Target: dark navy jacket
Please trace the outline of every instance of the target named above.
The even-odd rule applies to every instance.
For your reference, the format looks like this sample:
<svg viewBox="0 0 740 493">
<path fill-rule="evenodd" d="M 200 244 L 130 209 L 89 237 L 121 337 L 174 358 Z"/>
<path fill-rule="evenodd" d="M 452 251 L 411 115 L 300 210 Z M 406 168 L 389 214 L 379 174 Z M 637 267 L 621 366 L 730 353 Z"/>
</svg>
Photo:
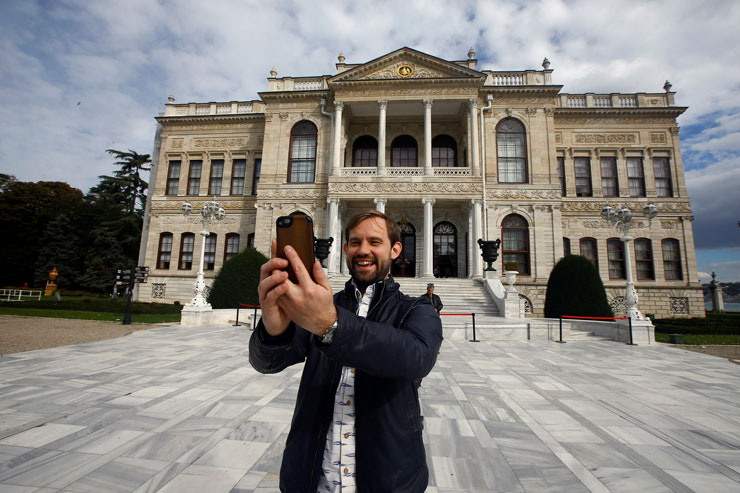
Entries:
<svg viewBox="0 0 740 493">
<path fill-rule="evenodd" d="M 330 344 L 322 344 L 317 337 L 292 323 L 281 336 L 271 338 L 260 321 L 249 342 L 249 359 L 255 369 L 263 373 L 276 373 L 291 365 L 305 361 L 290 432 L 287 439 L 280 474 L 280 490 L 287 492 L 315 492 L 320 477 L 327 432 L 333 416 L 334 397 L 343 366 L 356 367 L 355 388 L 357 490 L 361 492 L 423 492 L 428 484 L 428 474 L 422 437 L 422 422 L 417 389 L 420 382 L 433 368 L 443 339 L 440 318 L 427 297 L 410 297 L 402 294 L 397 283 L 390 277 L 377 284 L 367 318 L 358 317 L 354 285 L 349 280 L 344 290 L 333 296 L 339 317 L 333 340 Z"/>
</svg>

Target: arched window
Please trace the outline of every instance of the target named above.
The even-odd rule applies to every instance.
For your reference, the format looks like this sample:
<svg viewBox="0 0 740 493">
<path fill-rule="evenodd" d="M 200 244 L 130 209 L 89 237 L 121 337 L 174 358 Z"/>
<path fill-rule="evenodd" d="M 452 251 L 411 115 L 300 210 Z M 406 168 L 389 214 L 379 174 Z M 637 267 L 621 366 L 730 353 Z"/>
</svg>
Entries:
<svg viewBox="0 0 740 493">
<path fill-rule="evenodd" d="M 179 258 L 178 269 L 183 270 L 189 270 L 192 268 L 194 245 L 194 233 L 183 233 L 181 236 L 181 241 Z"/>
<path fill-rule="evenodd" d="M 624 253 L 624 243 L 618 238 L 609 238 L 607 241 L 608 265 L 609 275 L 609 279 L 626 279 L 626 273 Z"/>
<path fill-rule="evenodd" d="M 157 269 L 169 269 L 170 265 L 171 258 L 172 242 L 173 237 L 172 233 L 166 232 L 160 234 L 159 245 L 157 260 Z"/>
<path fill-rule="evenodd" d="M 408 135 L 402 135 L 397 137 L 392 141 L 391 166 L 396 167 L 415 167 L 418 165 L 417 158 L 417 143 L 415 139 Z"/>
<path fill-rule="evenodd" d="M 457 167 L 457 145 L 455 140 L 449 135 L 438 135 L 432 139 L 432 167 Z"/>
<path fill-rule="evenodd" d="M 401 254 L 392 262 L 392 275 L 395 277 L 414 277 L 416 270 L 415 254 L 416 252 L 416 230 L 413 224 L 408 222 L 404 215 L 398 224 L 400 231 L 400 242 L 402 246 Z"/>
<path fill-rule="evenodd" d="M 499 183 L 527 183 L 527 164 L 524 126 L 518 120 L 511 118 L 507 118 L 498 123 L 496 128 L 497 136 L 498 176 Z"/>
<path fill-rule="evenodd" d="M 644 238 L 637 238 L 634 242 L 637 276 L 638 280 L 654 280 L 654 272 L 653 261 L 652 244 L 651 240 Z"/>
<path fill-rule="evenodd" d="M 205 247 L 204 266 L 204 270 L 214 270 L 215 266 L 216 249 L 217 241 L 217 234 L 211 232 L 206 238 Z"/>
<path fill-rule="evenodd" d="M 378 158 L 378 145 L 377 141 L 374 137 L 365 135 L 358 138 L 354 141 L 353 148 L 353 156 L 352 167 L 376 167 Z"/>
<path fill-rule="evenodd" d="M 238 254 L 239 250 L 239 245 L 240 235 L 236 233 L 230 233 L 225 236 L 224 263 L 234 256 Z"/>
<path fill-rule="evenodd" d="M 675 239 L 664 239 L 662 242 L 662 247 L 664 270 L 665 280 L 682 280 L 681 255 L 680 257 L 679 241 Z"/>
<path fill-rule="evenodd" d="M 317 128 L 312 122 L 304 120 L 299 122 L 294 125 L 291 131 L 290 153 L 288 171 L 288 181 L 291 183 L 312 183 L 314 180 L 315 173 L 317 138 Z"/>
<path fill-rule="evenodd" d="M 582 238 L 580 241 L 580 255 L 585 257 L 592 262 L 598 272 L 598 258 L 597 243 L 594 238 Z"/>
<path fill-rule="evenodd" d="M 433 264 L 436 277 L 457 277 L 457 229 L 453 224 L 447 221 L 441 221 L 433 228 Z"/>
<path fill-rule="evenodd" d="M 504 265 L 509 262 L 516 262 L 518 266 L 517 269 L 520 274 L 530 274 L 528 222 L 521 216 L 516 214 L 512 214 L 503 219 L 502 225 L 502 252 Z"/>
</svg>

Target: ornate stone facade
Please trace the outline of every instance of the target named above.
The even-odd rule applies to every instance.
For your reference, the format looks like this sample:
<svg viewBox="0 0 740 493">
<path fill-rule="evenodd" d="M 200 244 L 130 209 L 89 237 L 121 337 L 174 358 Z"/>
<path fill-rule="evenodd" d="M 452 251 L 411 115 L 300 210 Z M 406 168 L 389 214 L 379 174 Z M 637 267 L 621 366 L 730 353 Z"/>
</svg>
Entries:
<svg viewBox="0 0 740 493">
<path fill-rule="evenodd" d="M 403 224 L 404 253 L 393 274 L 422 277 L 443 273 L 455 277 L 480 277 L 482 266 L 476 242 L 480 237 L 503 240 L 504 248 L 496 267 L 503 271 L 503 261 L 519 263 L 518 287 L 532 316 L 542 316 L 547 279 L 554 263 L 566 253 L 589 254 L 597 265 L 613 306 L 622 306 L 625 286 L 623 257 L 613 240 L 619 236 L 598 215 L 605 205 L 629 207 L 636 216 L 630 246 L 641 311 L 662 316 L 704 315 L 695 261 L 691 211 L 685 184 L 676 119 L 685 109 L 674 104 L 674 93 L 601 94 L 566 94 L 552 80 L 553 69 L 512 71 L 477 71 L 477 60 L 448 61 L 404 47 L 367 63 L 349 64 L 341 56 L 334 76 L 281 77 L 271 72 L 266 90 L 254 101 L 180 104 L 171 99 L 163 116 L 158 117 L 160 138 L 152 173 L 142 263 L 150 267 L 150 287 L 138 290 L 140 300 L 189 301 L 202 250 L 199 221 L 180 215 L 181 202 L 189 200 L 196 209 L 214 196 L 228 213 L 206 245 L 206 279 L 211 279 L 230 254 L 251 244 L 267 254 L 277 216 L 298 212 L 313 216 L 316 236 L 339 238 L 345 221 L 360 209 L 379 208 Z M 326 262 L 331 275 L 340 275 L 344 268 L 339 247 Z M 640 220 L 640 210 L 650 202 L 659 207 L 659 218 Z"/>
</svg>

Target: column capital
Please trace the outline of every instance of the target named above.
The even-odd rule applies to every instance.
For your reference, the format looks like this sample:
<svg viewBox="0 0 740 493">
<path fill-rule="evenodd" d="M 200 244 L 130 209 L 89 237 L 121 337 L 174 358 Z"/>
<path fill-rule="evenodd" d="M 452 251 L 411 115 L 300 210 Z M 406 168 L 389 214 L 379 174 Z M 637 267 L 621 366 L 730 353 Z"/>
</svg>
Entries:
<svg viewBox="0 0 740 493">
<path fill-rule="evenodd" d="M 422 101 L 423 105 L 427 108 L 430 108 L 433 104 L 433 99 L 429 98 L 424 98 Z"/>
<path fill-rule="evenodd" d="M 472 200 L 471 198 L 471 203 L 473 206 L 482 205 L 482 198 L 473 198 Z"/>
<path fill-rule="evenodd" d="M 428 203 L 432 205 L 434 205 L 436 201 L 436 199 L 432 198 L 423 198 L 422 201 L 423 204 L 427 204 Z"/>
<path fill-rule="evenodd" d="M 468 100 L 468 104 L 471 109 L 476 108 L 478 104 L 478 99 L 476 98 L 469 98 Z"/>
<path fill-rule="evenodd" d="M 332 198 L 327 198 L 327 203 L 330 204 L 334 204 L 338 205 L 340 203 L 340 199 L 338 198 L 330 197 Z"/>
<path fill-rule="evenodd" d="M 336 101 L 335 99 L 334 104 L 335 112 L 338 111 L 342 111 L 344 106 L 344 102 L 342 101 Z"/>
<path fill-rule="evenodd" d="M 375 204 L 381 203 L 385 204 L 387 203 L 387 199 L 385 198 L 375 198 L 374 201 Z"/>
<path fill-rule="evenodd" d="M 387 100 L 382 100 L 382 99 L 377 101 L 378 105 L 381 110 L 385 110 L 387 108 L 388 102 Z"/>
</svg>

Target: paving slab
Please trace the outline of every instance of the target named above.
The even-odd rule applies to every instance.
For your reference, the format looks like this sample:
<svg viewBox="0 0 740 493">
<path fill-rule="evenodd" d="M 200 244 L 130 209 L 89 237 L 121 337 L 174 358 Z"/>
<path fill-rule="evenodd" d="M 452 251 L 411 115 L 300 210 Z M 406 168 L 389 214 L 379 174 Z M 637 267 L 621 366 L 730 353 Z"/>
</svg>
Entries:
<svg viewBox="0 0 740 493">
<path fill-rule="evenodd" d="M 726 359 L 655 344 L 629 346 L 618 342 L 583 340 L 560 344 L 548 341 L 475 342 L 445 340 L 435 369 L 423 382 L 419 393 L 425 421 L 424 439 L 430 471 L 429 492 L 661 491 L 740 492 L 740 368 Z M 0 356 L 0 491 L 97 491 L 148 492 L 157 491 L 262 492 L 277 491 L 280 461 L 294 406 L 302 365 L 296 365 L 276 375 L 260 375 L 247 362 L 249 328 L 226 326 L 189 327 L 180 325 L 137 332 L 123 338 Z"/>
</svg>

